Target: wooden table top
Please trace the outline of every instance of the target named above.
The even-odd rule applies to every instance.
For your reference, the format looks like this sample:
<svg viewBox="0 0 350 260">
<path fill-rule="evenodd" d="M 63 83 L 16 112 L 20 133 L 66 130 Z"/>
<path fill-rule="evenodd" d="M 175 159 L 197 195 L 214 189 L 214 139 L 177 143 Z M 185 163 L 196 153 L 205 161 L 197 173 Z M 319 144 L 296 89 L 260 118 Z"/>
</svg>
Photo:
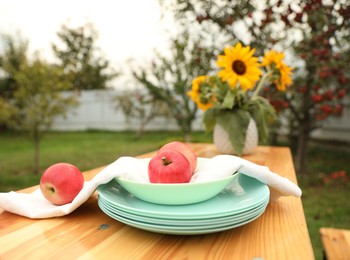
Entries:
<svg viewBox="0 0 350 260">
<path fill-rule="evenodd" d="M 326 259 L 331 260 L 344 260 L 349 259 L 350 255 L 350 230 L 342 229 L 328 228 L 324 227 L 319 230 L 323 246 Z"/>
<path fill-rule="evenodd" d="M 30 219 L 0 210 L 0 259 L 50 259 L 54 258 L 65 259 L 164 259 L 301 259 L 314 259 L 314 256 L 303 210 L 301 198 L 283 197 L 269 204 L 265 212 L 256 220 L 240 227 L 225 231 L 202 235 L 167 235 L 150 232 L 131 227 L 109 217 L 100 210 L 97 204 L 98 192 L 94 192 L 90 199 L 72 213 L 66 216 L 56 218 L 37 220 Z M 290 149 L 286 147 L 279 147 L 259 146 L 252 155 L 244 156 L 244 158 L 258 164 L 268 166 L 273 171 L 297 183 L 295 172 Z M 194 143 L 190 144 L 199 157 L 212 157 L 219 154 L 213 144 Z M 99 172 L 103 167 L 84 172 L 85 180 L 89 180 Z M 138 156 L 141 158 L 151 157 L 154 152 Z M 37 186 L 22 190 L 25 192 L 33 191 Z"/>
</svg>

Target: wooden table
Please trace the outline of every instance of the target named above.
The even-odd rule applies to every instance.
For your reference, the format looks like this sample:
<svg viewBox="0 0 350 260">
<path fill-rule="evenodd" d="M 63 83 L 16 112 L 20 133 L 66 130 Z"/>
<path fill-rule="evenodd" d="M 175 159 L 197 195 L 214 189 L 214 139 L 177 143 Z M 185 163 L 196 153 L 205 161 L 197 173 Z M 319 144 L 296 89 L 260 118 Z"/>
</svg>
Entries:
<svg viewBox="0 0 350 260">
<path fill-rule="evenodd" d="M 30 219 L 6 212 L 0 212 L 0 259 L 123 259 L 244 259 L 301 259 L 305 260 L 314 258 L 301 200 L 294 197 L 283 197 L 276 201 L 269 204 L 263 215 L 253 222 L 234 229 L 216 233 L 203 235 L 167 235 L 154 233 L 134 228 L 121 223 L 109 217 L 100 210 L 97 204 L 97 191 L 91 198 L 74 212 L 63 217 L 39 220 Z M 271 170 L 297 183 L 290 150 L 286 147 L 258 147 L 253 155 L 243 157 L 258 164 L 268 166 Z M 213 144 L 202 144 L 196 143 L 191 145 L 198 156 L 210 158 L 218 153 Z M 90 179 L 98 173 L 103 167 L 84 172 L 86 181 Z M 140 158 L 149 157 L 155 153 L 150 153 L 139 156 Z M 28 193 L 38 187 L 33 187 L 23 190 Z"/>
<path fill-rule="evenodd" d="M 350 230 L 330 228 L 322 227 L 324 228 L 320 228 L 320 234 L 324 250 L 325 256 L 327 260 L 345 260 L 350 258 Z"/>
</svg>

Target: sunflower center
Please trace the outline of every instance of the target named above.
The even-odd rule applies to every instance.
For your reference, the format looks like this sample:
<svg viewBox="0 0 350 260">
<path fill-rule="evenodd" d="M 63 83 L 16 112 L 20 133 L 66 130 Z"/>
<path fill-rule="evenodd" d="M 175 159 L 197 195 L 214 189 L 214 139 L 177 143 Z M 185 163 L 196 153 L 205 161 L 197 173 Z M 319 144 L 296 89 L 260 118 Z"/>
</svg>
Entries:
<svg viewBox="0 0 350 260">
<path fill-rule="evenodd" d="M 235 73 L 239 75 L 243 75 L 246 71 L 246 65 L 240 60 L 235 60 L 232 64 L 232 68 Z"/>
</svg>

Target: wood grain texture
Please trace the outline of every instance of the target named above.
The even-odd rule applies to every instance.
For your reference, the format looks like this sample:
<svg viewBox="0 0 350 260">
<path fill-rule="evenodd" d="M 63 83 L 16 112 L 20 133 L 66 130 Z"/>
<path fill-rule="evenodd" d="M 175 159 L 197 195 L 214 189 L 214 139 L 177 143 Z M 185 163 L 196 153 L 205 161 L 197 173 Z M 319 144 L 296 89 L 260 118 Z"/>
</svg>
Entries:
<svg viewBox="0 0 350 260">
<path fill-rule="evenodd" d="M 325 252 L 325 254 L 328 260 L 346 260 L 350 259 L 350 230 L 330 228 L 321 228 L 320 230 L 320 234 L 322 242 Z"/>
<path fill-rule="evenodd" d="M 0 259 L 50 259 L 54 258 L 65 259 L 166 259 L 275 259 L 314 259 L 312 248 L 303 210 L 301 199 L 293 197 L 284 197 L 269 204 L 263 215 L 253 222 L 237 228 L 212 234 L 187 236 L 158 234 L 134 228 L 121 223 L 105 215 L 99 208 L 97 204 L 97 191 L 91 198 L 74 212 L 66 216 L 52 219 L 34 220 L 26 218 L 7 212 L 0 212 Z M 260 147 L 251 155 L 243 157 L 258 164 L 267 166 L 273 171 L 297 183 L 290 149 L 286 147 Z M 210 158 L 218 154 L 213 144 L 190 143 L 197 156 Z M 85 179 L 89 180 L 99 172 L 103 167 L 84 172 Z M 151 157 L 156 152 L 140 155 L 140 158 Z M 29 192 L 34 190 L 37 186 L 20 191 Z"/>
</svg>

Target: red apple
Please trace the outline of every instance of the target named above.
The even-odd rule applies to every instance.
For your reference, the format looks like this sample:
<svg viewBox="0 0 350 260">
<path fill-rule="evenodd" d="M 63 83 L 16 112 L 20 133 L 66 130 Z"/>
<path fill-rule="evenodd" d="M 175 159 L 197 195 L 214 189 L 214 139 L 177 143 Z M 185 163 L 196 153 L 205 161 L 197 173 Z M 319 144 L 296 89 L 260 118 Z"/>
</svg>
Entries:
<svg viewBox="0 0 350 260">
<path fill-rule="evenodd" d="M 66 163 L 58 163 L 53 165 L 46 169 L 41 178 L 40 183 L 40 188 L 42 193 L 47 200 L 56 205 L 63 205 L 72 202 L 73 200 L 81 190 L 84 184 L 84 178 L 80 170 L 76 166 Z"/>
<path fill-rule="evenodd" d="M 196 155 L 188 145 L 182 142 L 177 141 L 173 141 L 164 145 L 159 149 L 158 153 L 159 153 L 165 150 L 171 150 L 179 152 L 183 154 L 188 160 L 190 164 L 191 168 L 191 173 L 193 174 L 196 168 L 197 164 L 197 157 Z"/>
<path fill-rule="evenodd" d="M 181 153 L 176 151 L 170 150 L 165 150 L 160 152 L 151 159 L 148 166 L 148 173 L 149 179 L 151 183 L 188 183 L 192 176 L 191 167 L 189 162 L 187 158 Z"/>
</svg>

